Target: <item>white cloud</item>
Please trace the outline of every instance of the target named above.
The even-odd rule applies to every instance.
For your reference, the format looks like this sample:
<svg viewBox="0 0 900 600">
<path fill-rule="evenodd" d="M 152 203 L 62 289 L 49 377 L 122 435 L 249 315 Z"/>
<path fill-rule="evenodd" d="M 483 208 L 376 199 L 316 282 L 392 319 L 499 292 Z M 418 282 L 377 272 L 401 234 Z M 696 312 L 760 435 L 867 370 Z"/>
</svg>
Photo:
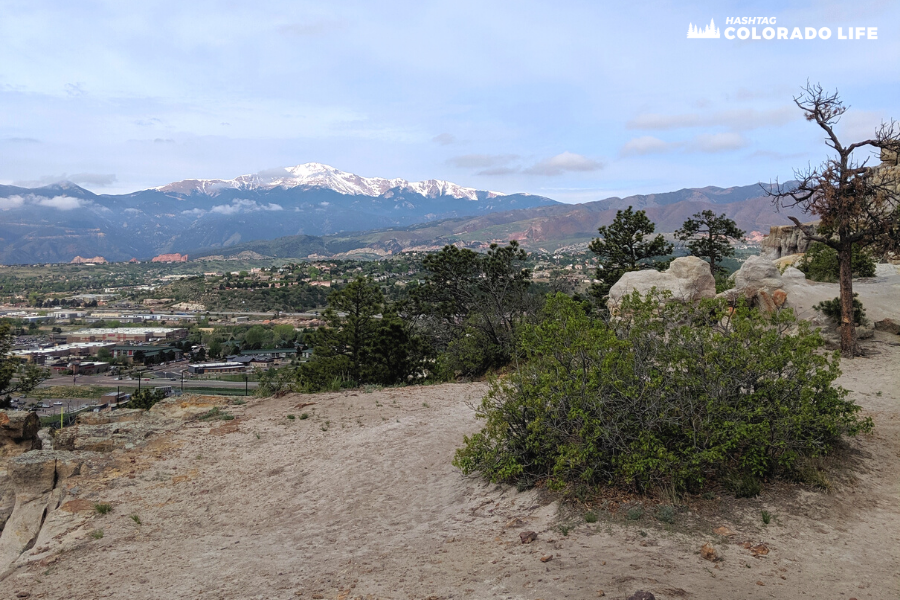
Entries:
<svg viewBox="0 0 900 600">
<path fill-rule="evenodd" d="M 14 195 L 4 198 L 0 198 L 0 210 L 8 210 L 18 208 L 24 205 L 25 201 L 23 197 L 18 195 Z"/>
<path fill-rule="evenodd" d="M 543 160 L 522 171 L 527 174 L 550 176 L 555 176 L 563 174 L 565 172 L 589 172 L 598 170 L 604 167 L 602 163 L 584 156 L 566 151 L 557 155 Z"/>
<path fill-rule="evenodd" d="M 0 198 L 0 210 L 8 210 L 22 207 L 26 205 L 33 205 L 57 209 L 65 211 L 86 207 L 98 208 L 90 201 L 63 195 L 52 197 L 37 196 L 29 194 L 24 196 L 16 195 Z"/>
<path fill-rule="evenodd" d="M 280 211 L 284 208 L 276 203 L 260 204 L 253 200 L 241 199 L 234 199 L 231 204 L 217 205 L 210 209 L 211 213 L 226 215 L 232 215 L 242 213 L 262 211 Z"/>
<path fill-rule="evenodd" d="M 66 196 L 57 196 L 52 198 L 40 197 L 34 197 L 34 202 L 32 203 L 42 206 L 49 207 L 64 211 L 77 209 L 91 204 L 91 202 L 77 198 Z"/>
<path fill-rule="evenodd" d="M 723 111 L 674 114 L 647 113 L 636 116 L 627 123 L 628 129 L 661 130 L 717 126 L 725 126 L 738 130 L 745 130 L 763 127 L 782 125 L 792 120 L 798 119 L 802 116 L 799 110 L 793 106 L 784 106 L 774 109 L 765 110 L 745 109 Z"/>
<path fill-rule="evenodd" d="M 670 143 L 653 136 L 642 136 L 628 141 L 621 149 L 621 155 L 644 155 L 648 154 L 669 152 L 679 147 L 680 143 L 674 142 Z"/>
<path fill-rule="evenodd" d="M 740 133 L 734 132 L 723 132 L 712 134 L 701 134 L 695 137 L 690 143 L 689 148 L 694 151 L 712 153 L 735 150 L 747 146 L 749 142 Z"/>
<path fill-rule="evenodd" d="M 186 216 L 201 217 L 206 214 L 207 211 L 199 208 L 193 208 L 195 209 L 185 210 L 180 213 Z"/>
</svg>

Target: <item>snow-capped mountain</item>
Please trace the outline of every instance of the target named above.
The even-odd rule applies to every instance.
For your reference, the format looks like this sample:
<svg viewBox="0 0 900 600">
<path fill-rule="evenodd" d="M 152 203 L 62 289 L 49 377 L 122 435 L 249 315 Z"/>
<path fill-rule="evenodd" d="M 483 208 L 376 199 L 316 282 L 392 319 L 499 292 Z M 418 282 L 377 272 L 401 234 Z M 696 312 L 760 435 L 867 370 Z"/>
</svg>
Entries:
<svg viewBox="0 0 900 600">
<path fill-rule="evenodd" d="M 233 179 L 190 179 L 171 183 L 154 189 L 167 193 L 215 195 L 226 189 L 249 190 L 267 190 L 279 187 L 287 189 L 304 186 L 310 188 L 328 189 L 344 195 L 381 196 L 389 193 L 393 190 L 410 191 L 428 198 L 444 196 L 479 201 L 479 191 L 473 188 L 465 187 L 447 181 L 432 179 L 414 183 L 400 178 L 389 179 L 377 177 L 364 177 L 337 169 L 328 165 L 312 162 L 286 168 L 270 170 L 262 174 L 243 175 Z M 498 192 L 489 191 L 480 194 L 487 198 L 494 198 L 503 195 Z"/>
<path fill-rule="evenodd" d="M 183 252 L 202 247 L 225 247 L 251 240 L 263 240 L 299 234 L 316 236 L 384 228 L 403 227 L 445 219 L 481 215 L 502 211 L 557 204 L 551 199 L 527 194 L 502 194 L 468 188 L 438 179 L 412 183 L 404 179 L 366 178 L 315 162 L 228 179 L 189 179 L 124 195 L 98 195 L 67 181 L 40 188 L 0 187 L 0 247 L 0 263 L 67 262 L 75 256 L 102 256 L 109 260 L 149 257 L 160 253 Z"/>
</svg>

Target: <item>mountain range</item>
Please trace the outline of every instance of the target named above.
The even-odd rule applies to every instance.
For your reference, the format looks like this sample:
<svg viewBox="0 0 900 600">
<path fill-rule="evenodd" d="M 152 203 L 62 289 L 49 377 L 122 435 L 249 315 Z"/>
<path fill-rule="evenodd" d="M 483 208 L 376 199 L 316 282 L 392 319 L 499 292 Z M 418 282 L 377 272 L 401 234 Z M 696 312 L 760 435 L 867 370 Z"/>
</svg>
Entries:
<svg viewBox="0 0 900 600">
<path fill-rule="evenodd" d="M 777 215 L 762 186 L 689 188 L 667 193 L 613 198 L 573 205 L 530 194 L 507 194 L 478 190 L 439 180 L 412 182 L 401 179 L 366 178 L 316 162 L 227 179 L 189 179 L 126 195 L 95 194 L 68 181 L 34 189 L 0 185 L 0 264 L 69 262 L 76 256 L 102 256 L 111 261 L 146 259 L 161 253 L 189 253 L 191 257 L 232 256 L 247 251 L 267 256 L 301 258 L 313 255 L 328 256 L 343 253 L 380 255 L 413 248 L 430 249 L 448 243 L 463 243 L 475 248 L 516 238 L 525 246 L 551 249 L 583 242 L 596 235 L 597 226 L 611 222 L 616 210 L 630 205 L 646 211 L 661 232 L 675 231 L 689 215 L 707 208 L 735 219 L 746 230 L 766 230 L 770 225 L 786 223 L 786 215 Z"/>
<path fill-rule="evenodd" d="M 755 184 L 726 188 L 713 187 L 689 188 L 667 193 L 612 198 L 580 204 L 557 204 L 505 211 L 498 211 L 471 217 L 446 219 L 404 227 L 320 236 L 299 235 L 237 244 L 224 248 L 194 249 L 192 256 L 196 258 L 227 258 L 240 256 L 292 258 L 321 257 L 378 257 L 405 251 L 427 251 L 439 249 L 446 244 L 455 244 L 475 249 L 484 249 L 491 243 L 503 243 L 515 239 L 525 248 L 552 252 L 564 248 L 584 248 L 591 239 L 597 236 L 597 227 L 611 223 L 617 211 L 631 206 L 643 210 L 656 225 L 656 232 L 672 232 L 681 227 L 687 218 L 702 210 L 711 210 L 717 214 L 724 214 L 757 239 L 773 225 L 791 224 L 787 216 L 803 217 L 801 213 L 791 210 L 776 210 L 766 192 L 769 186 Z"/>
<path fill-rule="evenodd" d="M 497 211 L 557 204 L 552 199 L 526 194 L 502 194 L 468 188 L 438 179 L 412 183 L 402 179 L 364 178 L 316 162 L 227 180 L 191 179 L 129 194 L 100 196 L 67 181 L 34 189 L 0 185 L 0 263 L 68 262 L 76 256 L 102 256 L 111 261 L 148 258 L 161 253 L 179 252 L 200 247 L 222 248 L 244 241 L 300 234 L 317 236 L 337 233 L 407 225 L 455 217 L 466 217 Z"/>
</svg>

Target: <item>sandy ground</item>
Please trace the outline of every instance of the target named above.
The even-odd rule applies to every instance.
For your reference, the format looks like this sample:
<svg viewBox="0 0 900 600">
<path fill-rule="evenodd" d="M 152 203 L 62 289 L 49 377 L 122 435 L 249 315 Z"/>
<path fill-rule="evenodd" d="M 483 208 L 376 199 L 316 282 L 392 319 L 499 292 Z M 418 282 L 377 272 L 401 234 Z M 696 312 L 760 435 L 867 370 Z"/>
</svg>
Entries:
<svg viewBox="0 0 900 600">
<path fill-rule="evenodd" d="M 868 319 L 875 322 L 888 317 L 900 322 L 900 265 L 877 264 L 875 277 L 857 279 L 853 280 L 853 291 L 859 294 L 859 298 L 865 308 Z M 838 283 L 825 283 L 804 281 L 797 283 L 785 281 L 788 294 L 788 306 L 794 309 L 797 317 L 808 320 L 813 319 L 819 315 L 812 307 L 819 302 L 832 299 L 840 295 Z"/>
<path fill-rule="evenodd" d="M 870 356 L 845 362 L 841 383 L 876 421 L 875 434 L 851 442 L 845 469 L 835 474 L 831 493 L 781 484 L 767 486 L 759 498 L 737 500 L 727 497 L 689 502 L 669 525 L 646 515 L 635 522 L 602 510 L 598 523 L 585 523 L 582 507 L 560 506 L 538 490 L 522 492 L 463 476 L 449 464 L 464 435 L 478 428 L 471 405 L 485 392 L 485 384 L 454 384 L 256 400 L 229 409 L 238 419 L 211 423 L 193 422 L 139 450 L 114 452 L 107 474 L 81 475 L 76 493 L 87 501 L 112 503 L 111 514 L 89 516 L 85 529 L 104 531 L 102 540 L 86 536 L 68 552 L 19 568 L 0 584 L 0 598 L 111 598 L 346 599 L 350 598 L 515 599 L 596 598 L 624 598 L 642 588 L 662 599 L 776 598 L 897 599 L 900 592 L 900 338 L 880 333 L 866 344 Z M 698 554 L 704 542 L 712 543 L 722 560 L 710 563 Z M 756 558 L 740 543 L 766 543 L 770 553 Z M 520 544 L 520 531 L 535 530 L 537 541 Z M 736 532 L 730 538 L 712 533 L 721 524 Z M 775 515 L 767 527 L 759 517 L 763 508 Z M 559 526 L 572 527 L 565 536 Z"/>
</svg>

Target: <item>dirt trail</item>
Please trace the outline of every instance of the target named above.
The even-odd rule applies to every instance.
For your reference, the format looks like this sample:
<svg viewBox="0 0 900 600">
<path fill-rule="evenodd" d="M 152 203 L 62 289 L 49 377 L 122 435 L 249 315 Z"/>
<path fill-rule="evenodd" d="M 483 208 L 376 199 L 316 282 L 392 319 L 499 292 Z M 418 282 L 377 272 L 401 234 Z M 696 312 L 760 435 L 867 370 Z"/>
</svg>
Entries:
<svg viewBox="0 0 900 600">
<path fill-rule="evenodd" d="M 449 463 L 463 436 L 478 429 L 471 406 L 486 390 L 483 384 L 456 384 L 259 400 L 229 408 L 237 420 L 190 424 L 141 450 L 113 453 L 121 468 L 118 478 L 81 477 L 78 493 L 83 500 L 112 503 L 112 514 L 91 517 L 91 526 L 105 533 L 51 559 L 20 568 L 0 584 L 0 599 L 25 591 L 33 598 L 225 598 L 229 599 L 468 598 L 544 599 L 609 597 L 621 599 L 642 588 L 661 598 L 899 598 L 900 583 L 900 346 L 880 332 L 868 346 L 871 357 L 845 362 L 841 383 L 876 421 L 875 434 L 852 442 L 852 468 L 831 493 L 771 485 L 756 499 L 711 501 L 681 512 L 671 526 L 647 517 L 631 522 L 611 517 L 589 525 L 578 512 L 561 511 L 535 491 L 522 492 L 461 476 Z M 708 540 L 724 560 L 714 563 L 701 559 L 698 549 Z M 740 542 L 766 543 L 769 554 L 755 558 Z M 726 525 L 738 534 L 728 539 L 711 533 L 712 524 Z M 537 541 L 523 546 L 518 539 L 522 530 L 537 531 Z M 763 508 L 774 514 L 774 522 L 764 527 L 759 516 Z M 558 525 L 574 526 L 564 536 Z M 297 409 L 298 402 L 316 403 Z"/>
</svg>

